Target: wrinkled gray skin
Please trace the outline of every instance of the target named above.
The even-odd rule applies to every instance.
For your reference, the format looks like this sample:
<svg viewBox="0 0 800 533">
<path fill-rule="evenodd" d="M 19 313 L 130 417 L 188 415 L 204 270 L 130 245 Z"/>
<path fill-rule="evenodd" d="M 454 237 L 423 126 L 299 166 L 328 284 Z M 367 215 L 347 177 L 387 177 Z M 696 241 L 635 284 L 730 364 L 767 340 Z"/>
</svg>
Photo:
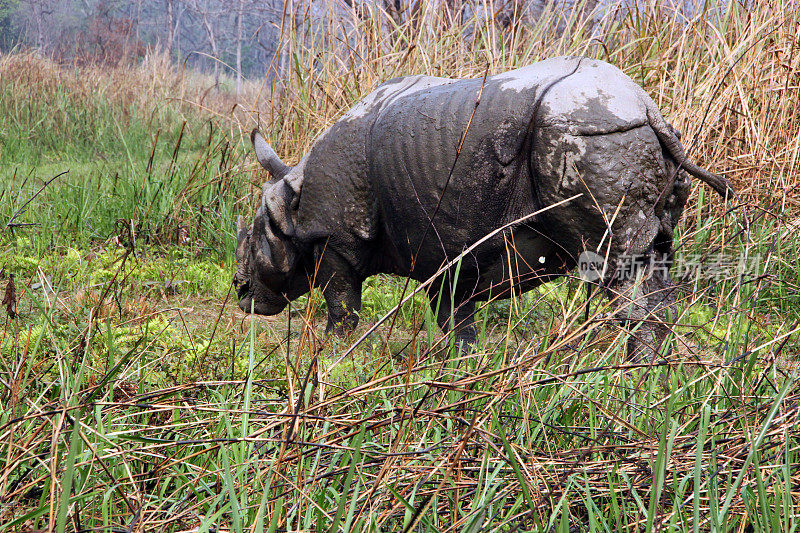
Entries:
<svg viewBox="0 0 800 533">
<path fill-rule="evenodd" d="M 239 220 L 236 283 L 242 310 L 268 315 L 279 313 L 290 300 L 321 286 L 328 306 L 328 331 L 343 333 L 355 328 L 361 303 L 361 284 L 368 276 L 386 272 L 424 281 L 473 243 L 503 225 L 578 194 L 583 195 L 499 233 L 463 258 L 455 288 L 453 271 L 439 276 L 428 295 L 434 308 L 440 299 L 439 325 L 447 331 L 453 315 L 459 338 L 472 343 L 474 302 L 523 292 L 572 270 L 584 249 L 609 257 L 609 267 L 599 283 L 619 306 L 619 319 L 636 330 L 629 351 L 638 358 L 654 356 L 666 334 L 665 313 L 674 303 L 671 280 L 664 270 L 641 268 L 642 284 L 634 291 L 634 280 L 614 273 L 621 257 L 636 256 L 647 261 L 671 263 L 673 232 L 690 191 L 686 170 L 722 194 L 733 193 L 725 180 L 688 162 L 678 139 L 647 94 L 617 68 L 598 60 L 562 56 L 482 80 L 410 76 L 389 80 L 364 98 L 316 140 L 309 152 L 294 169 L 284 165 L 256 130 L 252 136 L 257 157 L 274 178 L 264 185 L 262 205 L 249 229 Z M 456 152 L 466 130 L 462 150 Z"/>
</svg>

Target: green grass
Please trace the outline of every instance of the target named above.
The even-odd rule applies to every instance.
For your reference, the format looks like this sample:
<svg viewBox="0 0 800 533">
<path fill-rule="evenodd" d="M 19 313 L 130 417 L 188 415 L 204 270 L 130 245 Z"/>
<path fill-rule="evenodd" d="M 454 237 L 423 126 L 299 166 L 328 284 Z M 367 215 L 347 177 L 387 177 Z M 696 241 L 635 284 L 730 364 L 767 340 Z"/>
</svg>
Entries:
<svg viewBox="0 0 800 533">
<path fill-rule="evenodd" d="M 232 226 L 234 205 L 251 196 L 251 183 L 230 178 L 237 172 L 240 137 L 232 140 L 229 132 L 192 106 L 170 102 L 165 93 L 169 88 L 124 87 L 143 80 L 131 75 L 113 71 L 104 77 L 96 72 L 74 73 L 24 55 L 0 65 L 7 79 L 0 85 L 0 218 L 8 222 L 41 188 L 44 182 L 66 171 L 36 196 L 36 201 L 13 220 L 17 224 L 36 224 L 32 246 L 40 251 L 57 245 L 82 246 L 123 236 L 134 244 L 192 242 L 209 255 L 233 261 Z M 3 232 L 3 245 L 15 234 Z"/>
<path fill-rule="evenodd" d="M 242 363 L 221 371 L 222 382 L 158 387 L 169 378 L 157 375 L 158 356 L 152 351 L 153 338 L 169 336 L 165 322 L 149 321 L 137 338 L 149 347 L 118 344 L 120 332 L 97 327 L 87 352 L 70 365 L 69 346 L 48 327 L 39 335 L 27 335 L 31 346 L 20 360 L 20 388 L 0 421 L 33 457 L 45 452 L 35 437 L 42 423 L 62 425 L 66 468 L 58 479 L 48 474 L 47 462 L 23 460 L 6 485 L 21 508 L 9 528 L 25 523 L 44 525 L 33 517 L 45 511 L 52 484 L 71 478 L 77 506 L 97 527 L 129 527 L 136 514 L 119 494 L 137 498 L 149 521 L 168 520 L 177 531 L 184 524 L 228 524 L 234 529 L 274 521 L 300 529 L 337 527 L 350 518 L 350 530 L 374 529 L 370 524 L 380 518 L 382 529 L 399 530 L 417 514 L 423 529 L 445 529 L 458 521 L 464 531 L 523 524 L 524 529 L 568 528 L 570 524 L 586 524 L 588 530 L 643 527 L 645 523 L 691 530 L 695 509 L 702 510 L 701 530 L 728 530 L 745 524 L 744 510 L 767 530 L 792 530 L 796 524 L 793 490 L 797 452 L 790 421 L 796 414 L 798 392 L 793 379 L 773 372 L 766 376 L 755 352 L 732 363 L 660 364 L 648 370 L 619 364 L 618 347 L 587 349 L 577 357 L 572 349 L 532 350 L 529 346 L 511 366 L 503 350 L 495 349 L 446 358 L 440 351 L 419 347 L 410 370 L 404 360 L 364 361 L 368 376 L 360 386 L 345 392 L 329 385 L 330 375 L 319 360 L 311 380 L 304 380 L 305 363 L 291 396 L 283 385 L 262 377 L 265 352 L 257 319 L 246 327 L 236 355 Z M 36 368 L 45 350 L 55 350 L 53 378 Z M 288 444 L 283 414 L 297 409 L 301 419 Z M 22 398 L 35 402 L 44 413 L 6 425 L 14 417 L 27 414 Z M 392 472 L 371 495 L 370 490 L 383 467 Z M 732 348 L 721 355 L 735 360 L 739 350 Z M 101 380 L 93 371 L 104 362 Z M 101 363 L 88 353 L 104 355 Z M 742 486 L 744 471 L 751 482 Z M 68 414 L 56 406 L 72 407 Z"/>
</svg>

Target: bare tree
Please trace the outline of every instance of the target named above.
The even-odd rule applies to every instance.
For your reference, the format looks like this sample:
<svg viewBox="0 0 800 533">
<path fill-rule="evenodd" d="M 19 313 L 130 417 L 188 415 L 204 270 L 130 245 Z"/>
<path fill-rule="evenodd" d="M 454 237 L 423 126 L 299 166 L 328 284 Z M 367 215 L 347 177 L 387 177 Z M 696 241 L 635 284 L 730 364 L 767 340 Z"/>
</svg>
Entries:
<svg viewBox="0 0 800 533">
<path fill-rule="evenodd" d="M 44 51 L 46 46 L 44 28 L 45 24 L 44 17 L 52 12 L 48 8 L 46 0 L 37 0 L 31 2 L 31 6 L 37 32 L 37 47 L 40 51 Z"/>
<path fill-rule="evenodd" d="M 35 36 L 35 48 L 41 53 L 45 53 L 50 47 L 49 37 L 52 35 L 52 25 L 50 19 L 53 14 L 56 2 L 53 0 L 20 0 L 17 5 L 17 16 L 25 32 Z"/>
<path fill-rule="evenodd" d="M 236 85 L 236 92 L 238 96 L 241 92 L 242 80 L 242 53 L 243 31 L 243 23 L 242 23 L 245 7 L 245 0 L 239 0 L 236 22 L 236 74 L 237 78 Z"/>
<path fill-rule="evenodd" d="M 281 32 L 279 38 L 278 46 L 280 50 L 280 55 L 278 71 L 280 77 L 285 78 L 288 65 L 288 41 L 291 35 L 292 23 L 294 19 L 293 14 L 293 0 L 285 0 L 284 7 L 281 19 Z"/>
<path fill-rule="evenodd" d="M 276 77 L 286 76 L 291 68 L 291 55 L 295 45 L 293 39 L 309 39 L 319 34 L 311 29 L 323 27 L 351 28 L 354 20 L 374 17 L 391 39 L 405 39 L 421 29 L 428 13 L 442 9 L 449 13 L 443 20 L 443 31 L 451 24 L 458 26 L 493 21 L 500 34 L 511 35 L 516 27 L 536 20 L 545 9 L 563 10 L 567 16 L 580 7 L 585 17 L 597 6 L 604 4 L 600 0 L 128 0 L 0 0 L 7 13 L 0 42 L 10 43 L 21 42 L 47 53 L 60 53 L 63 58 L 73 57 L 78 53 L 77 36 L 88 31 L 88 23 L 103 5 L 115 20 L 133 19 L 137 42 L 145 46 L 161 44 L 170 58 L 184 57 L 190 67 L 213 69 L 215 85 L 219 84 L 226 61 L 235 72 L 237 94 L 241 91 L 244 80 L 249 76 L 261 77 L 273 65 Z M 341 18 L 341 24 L 328 26 L 328 17 Z M 398 34 L 396 27 L 410 35 Z"/>
<path fill-rule="evenodd" d="M 184 10 L 180 8 L 176 17 L 175 13 L 176 9 L 176 0 L 165 0 L 167 16 L 167 41 L 166 50 L 168 57 L 172 58 L 176 39 L 179 34 L 180 20 Z"/>
<path fill-rule="evenodd" d="M 220 69 L 220 51 L 218 45 L 218 25 L 215 24 L 222 13 L 221 7 L 210 0 L 192 0 L 191 7 L 198 16 L 206 33 L 207 38 L 210 49 L 214 72 L 215 87 L 219 87 Z"/>
</svg>

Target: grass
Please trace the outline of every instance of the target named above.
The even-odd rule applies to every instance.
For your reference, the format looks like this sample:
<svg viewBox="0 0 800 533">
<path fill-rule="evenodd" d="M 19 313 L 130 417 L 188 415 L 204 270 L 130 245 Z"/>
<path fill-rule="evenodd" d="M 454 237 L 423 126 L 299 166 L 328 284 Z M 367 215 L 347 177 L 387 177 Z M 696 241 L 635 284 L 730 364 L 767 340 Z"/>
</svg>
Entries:
<svg viewBox="0 0 800 533">
<path fill-rule="evenodd" d="M 796 10 L 779 2 L 682 19 L 660 5 L 607 13 L 594 24 L 551 13 L 534 26 L 458 25 L 442 7 L 425 10 L 422 24 L 396 24 L 379 10 L 344 26 L 302 24 L 285 30 L 288 67 L 279 81 L 249 82 L 240 96 L 214 90 L 203 76 L 179 71 L 157 56 L 119 70 L 65 68 L 26 52 L 0 57 L 0 222 L 14 221 L 0 233 L 0 288 L 13 290 L 18 318 L 4 317 L 0 331 L 0 528 L 4 531 L 546 531 L 794 531 L 800 519 L 797 357 L 800 316 L 797 224 L 800 63 Z M 313 292 L 277 318 L 253 318 L 238 311 L 230 291 L 236 214 L 252 215 L 264 176 L 249 157 L 244 134 L 258 121 L 283 156 L 295 162 L 321 132 L 362 95 L 393 75 L 420 73 L 476 77 L 566 52 L 586 54 L 614 62 L 644 86 L 679 129 L 693 159 L 732 180 L 746 201 L 730 210 L 697 186 L 678 233 L 681 294 L 672 353 L 648 366 L 626 362 L 623 348 L 630 333 L 611 320 L 607 301 L 587 298 L 582 282 L 571 275 L 510 301 L 492 302 L 479 309 L 480 344 L 466 353 L 437 329 L 425 300 L 415 295 L 359 345 L 355 341 L 415 288 L 387 275 L 366 282 L 360 327 L 350 339 L 323 338 L 324 302 Z M 746 262 L 744 277 L 725 258 Z"/>
</svg>

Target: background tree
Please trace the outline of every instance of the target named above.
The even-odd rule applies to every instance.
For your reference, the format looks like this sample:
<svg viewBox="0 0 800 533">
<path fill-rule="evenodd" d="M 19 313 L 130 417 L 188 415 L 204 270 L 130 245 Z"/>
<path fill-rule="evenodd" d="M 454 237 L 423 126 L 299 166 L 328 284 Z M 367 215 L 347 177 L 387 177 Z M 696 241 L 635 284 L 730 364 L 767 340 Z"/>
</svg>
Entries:
<svg viewBox="0 0 800 533">
<path fill-rule="evenodd" d="M 0 0 L 0 52 L 19 44 L 64 62 L 87 62 L 94 53 L 94 61 L 116 64 L 141 58 L 147 49 L 161 49 L 172 60 L 212 74 L 215 86 L 219 86 L 223 73 L 235 79 L 236 92 L 240 91 L 243 79 L 285 74 L 288 68 L 293 38 L 310 39 L 334 18 L 334 25 L 344 38 L 354 19 L 375 18 L 375 24 L 389 36 L 401 26 L 405 32 L 416 32 L 429 10 L 447 10 L 447 19 L 458 26 L 471 20 L 491 19 L 501 34 L 510 35 L 518 24 L 534 21 L 549 4 L 544 0 L 496 0 L 489 2 L 477 0 L 35 0 Z M 551 8 L 570 11 L 576 7 L 574 0 L 556 0 Z M 585 0 L 579 5 L 587 17 L 598 4 L 598 0 Z M 392 35 L 392 40 L 402 45 L 412 35 Z"/>
</svg>

